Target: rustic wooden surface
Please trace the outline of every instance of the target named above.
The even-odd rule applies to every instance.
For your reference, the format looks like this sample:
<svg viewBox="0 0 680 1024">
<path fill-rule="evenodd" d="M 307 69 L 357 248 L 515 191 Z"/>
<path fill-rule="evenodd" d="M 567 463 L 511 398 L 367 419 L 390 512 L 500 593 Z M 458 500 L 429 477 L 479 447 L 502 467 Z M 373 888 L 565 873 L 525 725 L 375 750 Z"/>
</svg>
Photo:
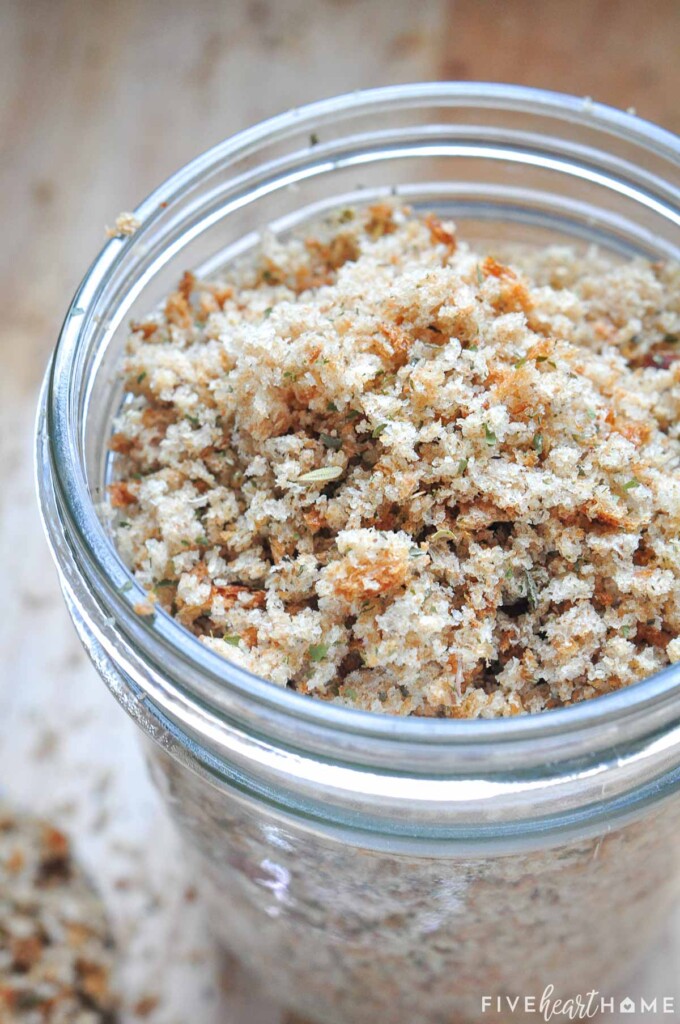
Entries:
<svg viewBox="0 0 680 1024">
<path fill-rule="evenodd" d="M 680 3 L 675 0 L 434 0 L 417 4 L 409 0 L 191 0 L 0 0 L 0 185 L 2 346 L 0 350 L 0 530 L 5 582 L 0 599 L 0 788 L 14 799 L 56 818 L 74 834 L 81 854 L 102 888 L 124 948 L 125 1023 L 134 1021 L 139 999 L 159 997 L 150 1024 L 267 1024 L 279 1016 L 234 973 L 219 970 L 171 828 L 148 783 L 131 724 L 114 705 L 81 652 L 61 604 L 33 501 L 31 434 L 37 388 L 69 296 L 103 239 L 104 227 L 188 158 L 235 130 L 292 105 L 358 87 L 419 79 L 456 78 L 518 82 L 589 95 L 680 130 L 679 86 Z M 630 983 L 632 994 L 675 995 L 679 1002 L 680 920 L 676 919 L 642 971 Z"/>
</svg>

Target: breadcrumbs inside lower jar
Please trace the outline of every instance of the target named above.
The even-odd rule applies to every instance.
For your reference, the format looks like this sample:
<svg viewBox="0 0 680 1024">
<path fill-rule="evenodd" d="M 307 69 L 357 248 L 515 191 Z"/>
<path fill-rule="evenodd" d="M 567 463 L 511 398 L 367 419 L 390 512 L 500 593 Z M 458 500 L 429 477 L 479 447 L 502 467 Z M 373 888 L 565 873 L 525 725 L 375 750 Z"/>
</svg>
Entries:
<svg viewBox="0 0 680 1024">
<path fill-rule="evenodd" d="M 368 711 L 439 717 L 492 717 L 542 711 L 620 689 L 680 659 L 680 266 L 637 259 L 626 262 L 562 247 L 482 254 L 458 238 L 454 224 L 382 203 L 365 210 L 341 209 L 310 237 L 264 241 L 256 258 L 217 281 L 199 281 L 188 272 L 162 309 L 131 328 L 124 369 L 129 395 L 115 426 L 116 481 L 109 487 L 116 541 L 122 554 L 154 601 L 214 650 L 257 675 L 305 694 Z"/>
</svg>

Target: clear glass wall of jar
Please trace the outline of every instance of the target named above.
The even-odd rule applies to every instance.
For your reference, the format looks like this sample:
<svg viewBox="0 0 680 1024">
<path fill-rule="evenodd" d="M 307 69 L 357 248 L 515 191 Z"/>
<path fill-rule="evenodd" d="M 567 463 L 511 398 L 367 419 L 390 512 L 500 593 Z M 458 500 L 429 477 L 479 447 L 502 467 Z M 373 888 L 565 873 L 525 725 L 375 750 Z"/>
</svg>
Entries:
<svg viewBox="0 0 680 1024">
<path fill-rule="evenodd" d="M 151 310 L 187 267 L 209 274 L 255 246 L 263 226 L 285 234 L 338 204 L 370 202 L 393 193 L 413 205 L 453 216 L 465 237 L 532 244 L 596 244 L 623 257 L 680 258 L 680 141 L 651 124 L 585 100 L 509 86 L 434 83 L 351 94 L 290 112 L 225 141 L 165 182 L 136 212 L 142 225 L 132 237 L 111 240 L 90 269 L 71 305 L 43 390 L 37 436 L 38 487 L 46 528 L 73 621 L 102 678 L 144 733 L 153 771 L 209 892 L 217 934 L 284 1004 L 326 1024 L 445 1022 L 495 1019 L 485 999 L 500 994 L 538 995 L 550 984 L 558 996 L 608 990 L 648 945 L 678 886 L 678 820 L 680 813 L 680 666 L 596 701 L 532 717 L 487 721 L 397 719 L 351 711 L 275 688 L 211 653 L 161 611 L 150 619 L 133 611 L 144 595 L 122 564 L 98 508 L 111 467 L 106 448 L 111 421 L 124 395 L 117 371 L 127 320 Z"/>
</svg>

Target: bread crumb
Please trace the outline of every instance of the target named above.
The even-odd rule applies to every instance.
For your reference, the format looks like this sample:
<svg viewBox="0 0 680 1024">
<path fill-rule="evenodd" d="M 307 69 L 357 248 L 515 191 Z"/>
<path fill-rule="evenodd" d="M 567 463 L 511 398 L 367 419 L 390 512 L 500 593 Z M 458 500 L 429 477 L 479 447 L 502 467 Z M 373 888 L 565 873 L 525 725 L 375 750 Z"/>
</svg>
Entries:
<svg viewBox="0 0 680 1024">
<path fill-rule="evenodd" d="M 109 238 L 122 237 L 127 237 L 131 236 L 138 230 L 141 225 L 141 221 L 131 212 L 122 212 L 117 216 L 114 228 L 106 227 L 106 233 Z"/>
<path fill-rule="evenodd" d="M 132 1009 L 135 1016 L 145 1019 L 151 1015 L 156 1010 L 159 1005 L 160 1001 L 159 997 L 155 995 L 146 995 L 137 1000 Z"/>
<path fill-rule="evenodd" d="M 680 628 L 680 267 L 564 248 L 476 251 L 458 236 L 454 224 L 381 202 L 365 210 L 341 210 L 306 238 L 266 239 L 256 261 L 234 267 L 223 281 L 200 282 L 187 273 L 162 308 L 131 331 L 124 370 L 130 395 L 114 426 L 117 479 L 109 491 L 119 549 L 146 591 L 209 647 L 263 678 L 306 694 L 369 711 L 444 717 L 491 717 L 548 710 L 617 690 L 676 661 Z"/>
<path fill-rule="evenodd" d="M 33 1022 L 68 1021 L 77 1024 L 102 1024 L 113 1019 L 117 1002 L 112 979 L 115 960 L 113 939 L 101 900 L 73 855 L 67 836 L 47 822 L 18 813 L 8 806 L 0 803 L 0 948 L 0 1020 Z"/>
</svg>

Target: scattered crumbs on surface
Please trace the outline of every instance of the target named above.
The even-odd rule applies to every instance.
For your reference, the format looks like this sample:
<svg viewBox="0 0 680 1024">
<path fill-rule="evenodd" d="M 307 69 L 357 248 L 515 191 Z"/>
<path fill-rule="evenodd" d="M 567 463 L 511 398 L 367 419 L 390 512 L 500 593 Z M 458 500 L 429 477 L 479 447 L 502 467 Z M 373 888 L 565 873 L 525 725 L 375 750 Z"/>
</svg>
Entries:
<svg viewBox="0 0 680 1024">
<path fill-rule="evenodd" d="M 6 804 L 0 805 L 0 952 L 0 1020 L 14 1021 L 17 1007 L 31 1010 L 31 1022 L 67 1021 L 71 1024 L 104 1024 L 111 1020 L 116 1003 L 112 980 L 115 957 L 113 938 L 102 902 L 78 863 L 74 860 L 69 839 L 49 822 L 17 813 Z"/>
<path fill-rule="evenodd" d="M 139 998 L 134 1004 L 131 1011 L 138 1017 L 144 1019 L 150 1016 L 159 1006 L 160 1000 L 158 996 L 153 994 L 147 994 Z"/>
<path fill-rule="evenodd" d="M 30 755 L 37 761 L 42 761 L 52 759 L 59 753 L 62 738 L 57 730 L 50 726 L 46 726 L 38 732 L 35 744 Z"/>
</svg>

